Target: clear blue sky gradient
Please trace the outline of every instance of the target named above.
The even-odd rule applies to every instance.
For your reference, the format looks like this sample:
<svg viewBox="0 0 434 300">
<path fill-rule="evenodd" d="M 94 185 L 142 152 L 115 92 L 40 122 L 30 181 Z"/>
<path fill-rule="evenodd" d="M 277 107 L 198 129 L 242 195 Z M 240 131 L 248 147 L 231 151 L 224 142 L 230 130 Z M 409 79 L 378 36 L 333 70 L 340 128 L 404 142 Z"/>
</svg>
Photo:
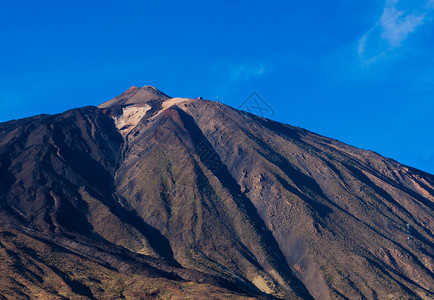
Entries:
<svg viewBox="0 0 434 300">
<path fill-rule="evenodd" d="M 59 113 L 71 108 L 99 104 L 123 92 L 131 86 L 153 85 L 170 96 L 193 97 L 201 96 L 237 107 L 255 90 L 275 111 L 272 119 L 311 130 L 361 148 L 373 150 L 411 166 L 434 173 L 434 47 L 433 32 L 434 0 L 405 0 L 265 1 L 224 0 L 216 1 L 45 1 L 18 1 L 1 1 L 0 10 L 0 122 L 42 113 Z"/>
</svg>

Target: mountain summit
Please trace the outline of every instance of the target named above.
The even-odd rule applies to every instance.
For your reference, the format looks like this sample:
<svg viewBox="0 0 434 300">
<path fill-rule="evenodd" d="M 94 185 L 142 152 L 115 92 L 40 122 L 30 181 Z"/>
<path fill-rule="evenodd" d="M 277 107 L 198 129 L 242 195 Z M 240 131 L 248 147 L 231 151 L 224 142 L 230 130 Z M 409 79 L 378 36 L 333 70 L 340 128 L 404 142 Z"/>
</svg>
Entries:
<svg viewBox="0 0 434 300">
<path fill-rule="evenodd" d="M 144 105 L 151 101 L 163 101 L 169 99 L 170 97 L 160 91 L 152 86 L 145 86 L 141 88 L 133 86 L 125 92 L 111 100 L 108 101 L 98 106 L 100 108 L 117 108 L 121 106 L 136 105 Z"/>
<path fill-rule="evenodd" d="M 52 116 L 42 115 L 0 124 L 0 256 L 1 262 L 0 295 L 4 298 L 71 298 L 92 299 L 205 298 L 350 299 L 433 299 L 433 256 L 434 176 L 404 165 L 373 152 L 356 148 L 302 129 L 259 117 L 213 101 L 184 98 L 172 98 L 150 86 L 141 88 L 133 87 L 117 97 L 96 107 L 83 107 Z"/>
</svg>

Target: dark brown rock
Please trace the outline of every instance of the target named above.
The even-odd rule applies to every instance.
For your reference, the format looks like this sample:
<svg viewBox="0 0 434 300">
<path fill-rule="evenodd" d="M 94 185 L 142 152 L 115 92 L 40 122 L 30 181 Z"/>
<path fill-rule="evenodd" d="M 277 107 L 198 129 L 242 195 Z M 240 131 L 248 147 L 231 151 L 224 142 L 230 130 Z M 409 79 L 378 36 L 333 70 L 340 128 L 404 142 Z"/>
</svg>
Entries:
<svg viewBox="0 0 434 300">
<path fill-rule="evenodd" d="M 142 88 L 135 87 L 98 107 L 84 107 L 53 116 L 44 115 L 0 124 L 0 257 L 3 261 L 0 294 L 6 297 L 16 292 L 21 297 L 43 295 L 104 299 L 121 295 L 128 298 L 164 297 L 261 297 L 333 299 L 429 299 L 433 298 L 433 222 L 434 176 L 403 165 L 372 152 L 355 148 L 301 129 L 262 118 L 207 100 L 171 98 L 150 86 Z"/>
</svg>

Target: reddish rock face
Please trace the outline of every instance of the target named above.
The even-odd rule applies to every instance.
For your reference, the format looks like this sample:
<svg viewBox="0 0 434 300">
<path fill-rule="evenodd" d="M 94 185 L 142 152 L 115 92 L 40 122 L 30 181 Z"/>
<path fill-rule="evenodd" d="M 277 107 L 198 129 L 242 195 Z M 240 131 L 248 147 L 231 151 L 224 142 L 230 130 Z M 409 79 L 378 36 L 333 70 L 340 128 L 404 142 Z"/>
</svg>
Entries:
<svg viewBox="0 0 434 300">
<path fill-rule="evenodd" d="M 54 116 L 43 115 L 0 124 L 0 269 L 3 275 L 0 279 L 0 295 L 4 297 L 75 297 L 103 299 L 121 297 L 176 297 L 253 298 L 271 296 L 284 299 L 432 299 L 434 176 L 403 165 L 372 152 L 355 148 L 305 130 L 258 117 L 212 101 L 169 97 L 151 86 L 141 88 L 133 87 L 121 95 L 99 106 L 76 109 Z"/>
</svg>

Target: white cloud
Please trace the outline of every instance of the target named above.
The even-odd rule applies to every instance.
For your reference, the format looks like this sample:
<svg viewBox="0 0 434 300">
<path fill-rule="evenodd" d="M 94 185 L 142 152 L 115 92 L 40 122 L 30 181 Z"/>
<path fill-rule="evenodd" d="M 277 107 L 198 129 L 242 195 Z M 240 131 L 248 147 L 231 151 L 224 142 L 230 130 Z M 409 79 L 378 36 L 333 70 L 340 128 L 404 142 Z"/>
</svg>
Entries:
<svg viewBox="0 0 434 300">
<path fill-rule="evenodd" d="M 251 92 L 251 85 L 257 85 L 256 80 L 260 80 L 264 76 L 273 71 L 273 67 L 269 61 L 253 60 L 222 60 L 212 66 L 211 72 L 213 73 L 213 76 L 217 81 L 212 82 L 215 89 L 215 95 L 223 99 L 226 97 L 231 97 L 240 90 L 247 88 L 249 93 Z"/>
<path fill-rule="evenodd" d="M 266 69 L 264 65 L 260 63 L 241 63 L 243 64 L 238 64 L 230 66 L 229 69 L 229 79 L 236 82 L 242 80 L 249 80 L 255 78 L 257 78 L 263 75 Z"/>
<path fill-rule="evenodd" d="M 411 1 L 395 0 L 386 0 L 382 15 L 377 23 L 367 32 L 360 38 L 358 45 L 358 53 L 360 58 L 367 64 L 374 62 L 379 58 L 383 56 L 388 52 L 396 48 L 401 47 L 410 34 L 429 21 L 428 15 L 434 8 L 434 0 L 423 0 L 423 2 L 415 0 Z"/>
<path fill-rule="evenodd" d="M 382 29 L 381 37 L 388 42 L 390 47 L 397 47 L 401 46 L 401 44 L 408 36 L 411 33 L 418 27 L 423 24 L 425 18 L 426 12 L 418 13 L 414 13 L 406 15 L 406 12 L 402 10 L 398 10 L 396 6 L 397 1 L 387 1 L 390 3 L 387 3 L 382 16 L 379 23 Z"/>
<path fill-rule="evenodd" d="M 359 41 L 358 48 L 358 52 L 359 56 L 361 56 L 365 53 L 366 49 L 368 36 L 371 31 L 370 31 L 362 37 Z"/>
</svg>

